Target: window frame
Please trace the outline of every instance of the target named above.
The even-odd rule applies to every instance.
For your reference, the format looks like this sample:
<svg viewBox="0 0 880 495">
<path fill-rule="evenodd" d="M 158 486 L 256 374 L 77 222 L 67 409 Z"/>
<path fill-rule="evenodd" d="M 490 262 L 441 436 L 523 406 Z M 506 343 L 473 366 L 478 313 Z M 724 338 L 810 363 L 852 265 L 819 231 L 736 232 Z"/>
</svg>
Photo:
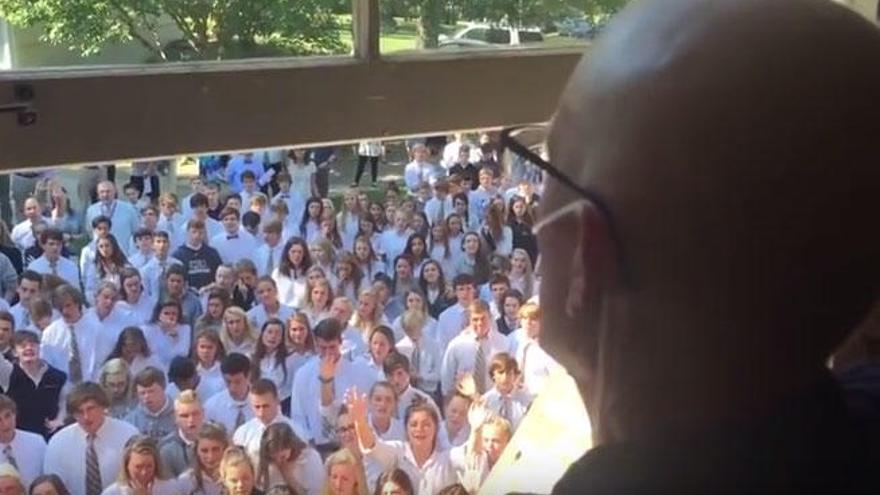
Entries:
<svg viewBox="0 0 880 495">
<path fill-rule="evenodd" d="M 548 120 L 564 85 L 584 49 L 545 49 L 525 47 L 486 51 L 420 52 L 381 55 L 379 49 L 379 0 L 353 0 L 354 55 L 215 62 L 193 62 L 151 66 L 80 67 L 0 72 L 0 105 L 12 102 L 15 86 L 24 84 L 32 87 L 37 121 L 33 126 L 20 126 L 13 114 L 0 112 L 0 169 L 9 171 L 18 169 L 286 146 L 349 142 L 364 138 L 396 139 L 408 135 L 442 133 Z"/>
</svg>

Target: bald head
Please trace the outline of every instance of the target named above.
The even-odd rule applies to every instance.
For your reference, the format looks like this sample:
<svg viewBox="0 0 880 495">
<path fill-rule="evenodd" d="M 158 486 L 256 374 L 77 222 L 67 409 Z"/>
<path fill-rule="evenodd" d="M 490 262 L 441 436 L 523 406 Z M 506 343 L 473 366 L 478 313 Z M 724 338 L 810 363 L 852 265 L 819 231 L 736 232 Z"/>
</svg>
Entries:
<svg viewBox="0 0 880 495">
<path fill-rule="evenodd" d="M 880 280 L 880 232 L 865 227 L 879 214 L 880 172 L 874 143 L 879 132 L 880 100 L 874 96 L 880 80 L 880 37 L 874 26 L 840 6 L 823 1 L 692 0 L 648 0 L 635 3 L 613 20 L 603 38 L 579 65 L 561 101 L 550 140 L 551 161 L 578 182 L 597 192 L 609 204 L 612 220 L 585 209 L 578 230 L 582 248 L 554 259 L 582 266 L 580 277 L 560 278 L 560 285 L 581 297 L 579 301 L 554 293 L 554 281 L 543 284 L 542 300 L 568 306 L 543 312 L 550 316 L 588 310 L 591 328 L 547 334 L 548 346 L 570 356 L 583 380 L 611 380 L 621 372 L 644 384 L 638 368 L 651 369 L 675 384 L 709 389 L 725 380 L 761 380 L 774 366 L 801 371 L 816 366 L 862 317 Z M 556 210 L 577 197 L 553 182 L 546 193 L 545 212 Z M 541 242 L 547 251 L 559 250 L 564 228 L 548 229 Z M 627 268 L 632 282 L 624 286 L 610 266 Z M 757 371 L 750 377 L 740 369 L 754 364 Z M 609 240 L 612 229 L 618 232 L 619 246 Z M 544 327 L 567 328 L 561 319 Z"/>
<path fill-rule="evenodd" d="M 97 193 L 99 200 L 104 203 L 108 203 L 112 202 L 115 198 L 116 192 L 116 188 L 114 183 L 110 181 L 101 181 L 97 186 Z"/>
</svg>

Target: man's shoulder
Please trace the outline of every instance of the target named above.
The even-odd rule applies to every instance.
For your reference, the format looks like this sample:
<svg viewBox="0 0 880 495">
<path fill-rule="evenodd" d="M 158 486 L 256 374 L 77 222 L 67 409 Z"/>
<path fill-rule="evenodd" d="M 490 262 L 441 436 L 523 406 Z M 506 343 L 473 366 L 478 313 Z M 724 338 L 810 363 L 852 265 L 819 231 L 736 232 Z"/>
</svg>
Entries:
<svg viewBox="0 0 880 495">
<path fill-rule="evenodd" d="M 47 443 L 43 436 L 26 430 L 16 429 L 15 439 L 22 444 L 25 448 L 34 448 L 45 447 Z"/>
</svg>

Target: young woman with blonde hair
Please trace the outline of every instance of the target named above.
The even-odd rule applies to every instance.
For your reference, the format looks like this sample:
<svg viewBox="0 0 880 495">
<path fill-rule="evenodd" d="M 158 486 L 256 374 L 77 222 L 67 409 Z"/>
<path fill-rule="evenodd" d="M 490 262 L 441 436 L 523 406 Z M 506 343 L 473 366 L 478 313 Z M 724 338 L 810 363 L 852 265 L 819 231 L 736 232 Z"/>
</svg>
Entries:
<svg viewBox="0 0 880 495">
<path fill-rule="evenodd" d="M 245 312 L 237 306 L 231 306 L 224 311 L 223 322 L 220 333 L 220 339 L 227 354 L 236 353 L 244 354 L 250 358 L 254 353 L 259 336 L 259 333 L 253 329 L 249 321 Z"/>
<path fill-rule="evenodd" d="M 326 480 L 320 495 L 369 495 L 363 465 L 359 458 L 346 448 L 343 448 L 329 456 L 326 461 Z"/>
<path fill-rule="evenodd" d="M 193 447 L 194 457 L 191 468 L 183 473 L 178 479 L 187 495 L 222 495 L 224 490 L 220 476 L 220 466 L 223 455 L 229 444 L 226 429 L 218 423 L 208 422 L 201 426 L 197 434 Z"/>
<path fill-rule="evenodd" d="M 179 495 L 179 486 L 177 480 L 168 480 L 164 478 L 157 443 L 155 439 L 142 435 L 137 435 L 128 440 L 124 449 L 122 467 L 117 480 L 103 491 L 101 495 L 124 495 L 145 493 L 152 495 Z"/>
</svg>

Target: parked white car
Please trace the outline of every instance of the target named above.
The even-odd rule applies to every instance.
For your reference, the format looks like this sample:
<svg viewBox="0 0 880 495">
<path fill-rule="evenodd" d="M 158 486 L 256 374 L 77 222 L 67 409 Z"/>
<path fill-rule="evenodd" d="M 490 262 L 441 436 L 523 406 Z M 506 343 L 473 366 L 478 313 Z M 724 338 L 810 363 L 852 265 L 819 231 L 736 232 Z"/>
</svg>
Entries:
<svg viewBox="0 0 880 495">
<path fill-rule="evenodd" d="M 477 47 L 490 45 L 513 46 L 543 42 L 544 38 L 540 30 L 536 28 L 519 28 L 500 26 L 494 26 L 487 24 L 471 24 L 458 32 L 452 37 L 441 35 L 439 41 L 440 47 L 454 46 L 461 47 Z"/>
</svg>

